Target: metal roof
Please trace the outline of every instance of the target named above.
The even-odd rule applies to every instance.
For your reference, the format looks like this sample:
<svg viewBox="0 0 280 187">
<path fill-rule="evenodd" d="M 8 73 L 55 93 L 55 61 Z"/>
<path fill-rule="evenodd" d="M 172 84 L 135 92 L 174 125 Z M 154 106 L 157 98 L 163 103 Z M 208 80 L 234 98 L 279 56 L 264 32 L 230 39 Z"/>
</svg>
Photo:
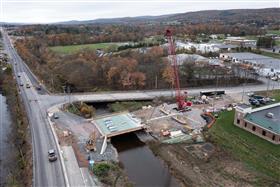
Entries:
<svg viewBox="0 0 280 187">
<path fill-rule="evenodd" d="M 177 64 L 179 65 L 183 65 L 185 61 L 186 62 L 188 63 L 193 62 L 208 62 L 209 60 L 209 59 L 200 55 L 194 54 L 177 54 L 176 56 Z M 170 63 L 172 63 L 170 54 L 168 57 Z"/>
<path fill-rule="evenodd" d="M 246 52 L 242 52 L 240 53 L 222 53 L 224 54 L 231 57 L 240 59 L 241 60 L 249 60 L 264 59 L 275 59 L 273 58 L 257 54 Z M 277 60 L 276 58 L 275 60 Z"/>
<path fill-rule="evenodd" d="M 280 106 L 276 106 L 274 107 L 273 107 L 258 111 L 250 113 L 245 116 L 245 120 L 256 124 L 262 127 L 275 133 L 280 134 Z M 273 117 L 271 118 L 266 116 L 267 114 L 268 113 L 273 113 Z"/>
<path fill-rule="evenodd" d="M 237 48 L 238 46 L 237 45 L 227 44 L 214 44 L 214 47 L 216 47 L 220 49 L 224 49 L 233 48 Z"/>
<path fill-rule="evenodd" d="M 280 69 L 280 60 L 278 59 L 266 56 L 252 53 L 246 52 L 242 52 L 244 53 L 221 53 L 232 58 L 238 59 L 236 60 L 250 63 L 260 65 L 262 65 L 268 68 Z"/>
</svg>

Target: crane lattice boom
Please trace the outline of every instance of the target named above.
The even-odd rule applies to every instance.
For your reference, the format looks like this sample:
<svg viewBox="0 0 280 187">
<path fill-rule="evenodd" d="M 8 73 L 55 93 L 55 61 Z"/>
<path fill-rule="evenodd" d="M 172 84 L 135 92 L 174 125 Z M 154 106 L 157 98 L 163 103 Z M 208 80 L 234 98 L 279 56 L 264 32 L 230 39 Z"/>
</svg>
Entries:
<svg viewBox="0 0 280 187">
<path fill-rule="evenodd" d="M 178 67 L 176 53 L 175 48 L 176 48 L 173 40 L 172 33 L 169 29 L 167 29 L 165 34 L 167 38 L 169 45 L 168 49 L 168 53 L 171 58 L 172 62 L 174 76 L 174 80 L 176 95 L 176 99 L 178 110 L 181 110 L 187 107 L 189 104 L 185 102 L 185 98 L 184 95 L 181 94 L 180 81 L 178 71 Z"/>
</svg>

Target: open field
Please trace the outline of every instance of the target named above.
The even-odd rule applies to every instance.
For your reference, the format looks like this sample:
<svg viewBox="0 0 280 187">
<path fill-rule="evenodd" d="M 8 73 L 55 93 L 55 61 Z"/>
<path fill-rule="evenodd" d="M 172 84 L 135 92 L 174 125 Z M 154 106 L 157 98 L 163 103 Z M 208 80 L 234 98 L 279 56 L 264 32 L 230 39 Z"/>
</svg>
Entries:
<svg viewBox="0 0 280 187">
<path fill-rule="evenodd" d="M 280 35 L 280 30 L 268 30 L 267 33 L 270 34 L 275 34 Z"/>
<path fill-rule="evenodd" d="M 105 50 L 110 48 L 112 49 L 116 49 L 122 43 L 97 43 L 95 44 L 90 44 L 76 45 L 58 46 L 50 47 L 51 50 L 58 53 L 65 54 L 69 54 L 77 52 L 84 49 L 90 49 L 94 50 L 99 49 Z"/>
<path fill-rule="evenodd" d="M 223 149 L 227 152 L 231 153 L 235 158 L 243 162 L 253 171 L 264 177 L 269 181 L 275 181 L 272 183 L 279 183 L 280 171 L 280 145 L 275 145 L 252 134 L 233 125 L 234 111 L 229 112 L 223 112 L 220 117 L 214 125 L 209 131 L 212 140 Z M 263 179 L 259 179 L 258 184 L 263 184 Z"/>
</svg>

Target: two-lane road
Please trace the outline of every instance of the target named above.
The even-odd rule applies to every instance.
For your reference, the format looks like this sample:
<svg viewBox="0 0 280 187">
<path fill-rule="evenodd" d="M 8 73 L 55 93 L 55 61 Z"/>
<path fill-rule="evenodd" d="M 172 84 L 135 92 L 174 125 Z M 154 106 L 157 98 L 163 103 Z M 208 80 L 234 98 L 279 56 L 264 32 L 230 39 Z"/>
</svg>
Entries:
<svg viewBox="0 0 280 187">
<path fill-rule="evenodd" d="M 24 84 L 24 86 L 19 86 L 22 101 L 23 101 L 28 118 L 31 130 L 32 138 L 33 160 L 33 186 L 40 187 L 60 187 L 65 186 L 65 180 L 64 175 L 61 164 L 61 160 L 59 159 L 55 162 L 50 163 L 48 160 L 47 153 L 49 149 L 53 149 L 58 150 L 55 143 L 54 138 L 49 125 L 47 121 L 47 114 L 46 116 L 47 108 L 39 99 L 40 96 L 35 89 L 39 84 L 36 78 L 29 69 L 20 58 L 15 50 L 11 44 L 9 39 L 5 32 L 3 32 L 3 42 L 6 50 L 10 57 L 11 64 L 13 65 L 14 72 L 17 79 L 18 86 L 20 82 Z M 26 88 L 26 83 L 31 83 L 31 88 Z"/>
</svg>

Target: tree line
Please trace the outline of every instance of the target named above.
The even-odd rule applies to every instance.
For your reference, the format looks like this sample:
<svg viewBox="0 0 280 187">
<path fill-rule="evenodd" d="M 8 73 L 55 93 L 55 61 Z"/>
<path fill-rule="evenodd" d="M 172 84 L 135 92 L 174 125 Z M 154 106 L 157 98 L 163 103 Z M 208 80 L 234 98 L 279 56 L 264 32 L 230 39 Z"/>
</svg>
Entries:
<svg viewBox="0 0 280 187">
<path fill-rule="evenodd" d="M 21 26 L 16 29 L 11 30 L 11 34 L 18 36 L 36 36 L 47 39 L 45 41 L 49 46 L 68 45 L 83 44 L 107 42 L 128 42 L 126 41 L 137 42 L 142 41 L 144 38 L 159 35 L 164 35 L 164 32 L 167 27 L 166 25 L 157 24 L 155 25 L 146 24 L 132 25 L 123 25 L 68 25 L 67 26 L 61 25 L 33 25 Z M 211 24 L 206 23 L 188 24 L 172 26 L 168 26 L 174 33 L 175 36 L 186 38 L 185 37 L 193 38 L 199 34 L 204 34 L 208 35 L 213 34 L 229 34 L 233 36 L 256 35 L 260 35 L 265 33 L 265 31 L 257 27 L 252 26 L 240 25 L 228 25 L 222 24 L 218 22 L 214 22 Z"/>
<path fill-rule="evenodd" d="M 95 50 L 85 50 L 69 55 L 62 55 L 52 52 L 44 42 L 42 38 L 36 37 L 31 37 L 17 40 L 16 45 L 17 51 L 23 59 L 42 80 L 46 84 L 55 91 L 63 91 L 66 84 L 69 85 L 72 91 L 80 91 L 119 90 L 167 88 L 172 88 L 174 77 L 172 66 L 167 58 L 167 49 L 157 46 L 152 47 L 144 53 L 141 53 L 137 50 L 125 50 L 109 56 L 98 57 Z M 180 74 L 182 87 L 189 87 L 202 86 L 216 83 L 217 77 L 224 77 L 219 80 L 219 85 L 227 85 L 238 84 L 243 81 L 233 72 L 229 72 L 225 67 L 216 67 L 214 72 L 214 68 L 206 63 L 185 62 L 180 68 Z"/>
</svg>

